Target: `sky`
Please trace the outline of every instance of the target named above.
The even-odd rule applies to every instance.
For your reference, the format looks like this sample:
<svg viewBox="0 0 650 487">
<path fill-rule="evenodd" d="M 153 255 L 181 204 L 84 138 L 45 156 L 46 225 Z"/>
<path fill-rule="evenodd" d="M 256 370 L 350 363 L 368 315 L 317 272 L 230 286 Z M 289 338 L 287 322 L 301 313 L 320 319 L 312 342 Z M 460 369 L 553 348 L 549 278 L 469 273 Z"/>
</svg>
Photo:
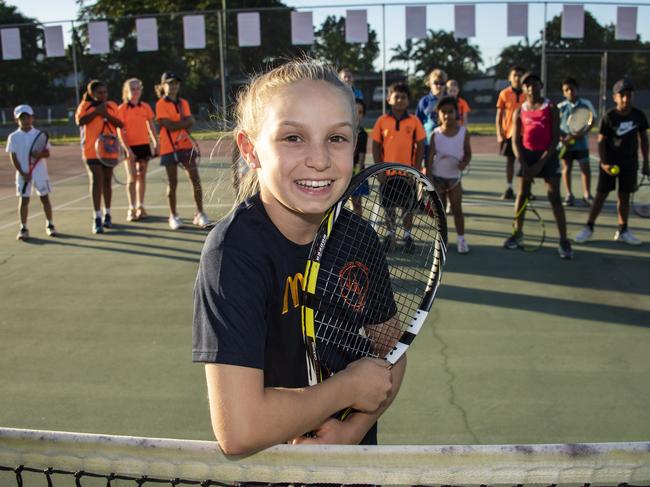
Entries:
<svg viewBox="0 0 650 487">
<path fill-rule="evenodd" d="M 399 0 L 400 5 L 393 6 L 387 5 L 382 9 L 381 3 L 391 3 L 372 0 L 284 0 L 285 4 L 296 8 L 301 11 L 312 10 L 315 28 L 319 27 L 328 15 L 344 16 L 347 8 L 367 8 L 369 25 L 376 31 L 381 45 L 383 37 L 382 16 L 386 18 L 386 60 L 387 64 L 392 54 L 391 49 L 398 45 L 403 45 L 405 40 L 405 4 L 422 4 L 422 0 L 410 2 Z M 497 63 L 499 54 L 504 47 L 522 40 L 522 37 L 506 37 L 506 3 L 502 4 L 477 4 L 476 9 L 476 37 L 470 39 L 471 43 L 479 46 L 484 62 L 483 68 Z M 6 1 L 6 4 L 17 6 L 22 13 L 43 22 L 67 20 L 76 18 L 77 6 L 75 0 L 58 0 L 54 1 L 34 0 Z M 438 4 L 429 3 L 427 9 L 427 28 L 437 30 L 453 30 L 454 23 L 453 8 L 454 3 Z M 529 35 L 531 42 L 539 38 L 539 34 L 544 24 L 544 7 L 541 3 L 529 4 Z M 606 5 L 585 4 L 585 9 L 591 12 L 601 25 L 616 23 L 616 4 Z M 650 41 L 650 5 L 639 6 L 637 24 L 642 41 Z M 548 4 L 546 17 L 550 19 L 561 13 L 562 4 Z M 381 69 L 383 57 L 381 53 L 375 65 Z M 215 1 L 215 5 L 220 5 L 221 1 Z"/>
</svg>

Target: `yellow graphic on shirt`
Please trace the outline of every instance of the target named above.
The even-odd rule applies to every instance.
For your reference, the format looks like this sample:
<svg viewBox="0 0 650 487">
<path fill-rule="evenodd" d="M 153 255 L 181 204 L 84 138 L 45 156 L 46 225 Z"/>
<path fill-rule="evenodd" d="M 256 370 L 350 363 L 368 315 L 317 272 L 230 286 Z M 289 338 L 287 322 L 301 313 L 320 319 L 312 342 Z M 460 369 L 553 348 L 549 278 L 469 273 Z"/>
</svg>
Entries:
<svg viewBox="0 0 650 487">
<path fill-rule="evenodd" d="M 283 303 L 282 314 L 286 314 L 289 309 L 289 292 L 291 295 L 292 307 L 296 308 L 300 306 L 300 292 L 303 288 L 303 274 L 299 272 L 292 276 L 287 277 L 285 284 L 283 296 Z"/>
</svg>

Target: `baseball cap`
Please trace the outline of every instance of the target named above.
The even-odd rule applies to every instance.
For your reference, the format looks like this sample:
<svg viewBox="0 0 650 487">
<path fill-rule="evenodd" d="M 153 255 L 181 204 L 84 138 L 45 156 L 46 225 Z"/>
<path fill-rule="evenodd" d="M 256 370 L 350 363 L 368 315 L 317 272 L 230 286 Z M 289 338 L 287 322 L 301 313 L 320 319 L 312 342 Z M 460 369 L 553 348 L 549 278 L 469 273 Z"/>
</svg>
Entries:
<svg viewBox="0 0 650 487">
<path fill-rule="evenodd" d="M 523 84 L 527 84 L 534 79 L 538 80 L 541 84 L 542 80 L 541 78 L 537 73 L 530 71 L 524 74 L 521 79 L 521 83 Z"/>
<path fill-rule="evenodd" d="M 614 95 L 615 94 L 620 93 L 624 91 L 634 91 L 634 88 L 632 84 L 629 80 L 624 78 L 620 80 L 615 83 L 612 90 Z"/>
<path fill-rule="evenodd" d="M 17 105 L 14 109 L 14 118 L 18 119 L 21 114 L 25 113 L 32 116 L 34 115 L 33 109 L 29 105 L 25 104 Z"/>
<path fill-rule="evenodd" d="M 175 80 L 182 83 L 182 79 L 174 73 L 172 72 L 164 72 L 161 77 L 161 83 L 165 83 L 170 81 Z"/>
</svg>

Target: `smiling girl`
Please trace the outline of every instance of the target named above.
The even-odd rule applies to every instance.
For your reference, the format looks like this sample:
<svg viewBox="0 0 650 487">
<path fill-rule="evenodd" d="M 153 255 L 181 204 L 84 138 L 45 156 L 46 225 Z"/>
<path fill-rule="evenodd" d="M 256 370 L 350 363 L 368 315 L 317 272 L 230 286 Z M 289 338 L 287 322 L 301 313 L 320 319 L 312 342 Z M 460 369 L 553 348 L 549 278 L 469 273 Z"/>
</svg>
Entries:
<svg viewBox="0 0 650 487">
<path fill-rule="evenodd" d="M 211 231 L 205 245 L 196 282 L 193 333 L 193 361 L 204 363 L 213 429 L 221 448 L 228 454 L 245 454 L 279 443 L 323 443 L 376 444 L 376 421 L 397 394 L 405 368 L 404 359 L 389 370 L 383 360 L 363 359 L 350 363 L 345 369 L 321 383 L 308 388 L 300 315 L 303 273 L 311 244 L 325 211 L 341 197 L 350 182 L 357 124 L 355 104 L 350 88 L 329 68 L 313 60 L 294 60 L 253 80 L 239 98 L 234 138 L 241 156 L 239 162 L 246 169 L 238 182 L 235 208 Z M 356 410 L 345 422 L 332 418 L 333 414 L 350 406 Z M 315 434 L 310 437 L 302 436 L 311 431 Z"/>
</svg>

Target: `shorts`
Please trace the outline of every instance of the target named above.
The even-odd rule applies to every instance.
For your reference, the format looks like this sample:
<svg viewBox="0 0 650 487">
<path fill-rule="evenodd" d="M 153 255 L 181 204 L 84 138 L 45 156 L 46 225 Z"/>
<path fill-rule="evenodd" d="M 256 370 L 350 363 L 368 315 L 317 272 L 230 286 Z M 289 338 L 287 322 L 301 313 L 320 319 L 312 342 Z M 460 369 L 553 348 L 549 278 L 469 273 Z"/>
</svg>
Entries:
<svg viewBox="0 0 650 487">
<path fill-rule="evenodd" d="M 514 158 L 515 156 L 512 146 L 512 138 L 508 138 L 501 142 L 500 147 L 499 154 L 506 157 L 510 157 Z"/>
<path fill-rule="evenodd" d="M 385 183 L 381 187 L 381 206 L 386 209 L 395 208 L 402 208 L 405 212 L 412 211 L 417 207 L 417 194 L 415 182 L 410 178 L 399 176 L 389 176 Z"/>
<path fill-rule="evenodd" d="M 179 164 L 183 164 L 184 166 L 190 163 L 190 159 L 192 155 L 193 151 L 190 149 L 183 149 L 175 152 L 170 153 L 162 155 L 161 154 L 160 163 L 161 166 L 169 166 Z"/>
<path fill-rule="evenodd" d="M 370 194 L 368 181 L 364 181 L 351 195 L 351 197 L 357 197 L 366 196 Z"/>
<path fill-rule="evenodd" d="M 621 193 L 632 193 L 636 191 L 638 180 L 637 182 L 638 161 L 620 162 L 621 171 L 618 175 L 614 176 L 607 173 L 600 166 L 597 188 L 597 192 L 602 193 L 608 193 L 615 189 L 617 181 L 618 179 L 618 191 Z"/>
<path fill-rule="evenodd" d="M 101 161 L 100 160 L 95 158 L 90 158 L 92 159 L 85 159 L 83 160 L 86 165 L 89 166 L 93 166 L 102 165 Z"/>
<path fill-rule="evenodd" d="M 433 176 L 433 182 L 436 189 L 442 192 L 446 192 L 454 188 L 460 183 L 461 179 L 460 177 L 456 178 L 446 178 L 435 176 Z"/>
<path fill-rule="evenodd" d="M 24 183 L 24 179 L 18 172 L 16 175 L 16 196 L 20 197 L 29 198 L 32 193 L 32 186 L 35 190 L 36 194 L 40 197 L 45 196 L 51 192 L 51 188 L 47 171 L 44 167 L 41 163 L 35 167 L 32 178 L 26 187 L 24 193 L 20 194 Z M 40 171 L 39 167 L 43 167 Z"/>
<path fill-rule="evenodd" d="M 589 151 L 585 149 L 583 150 L 577 149 L 579 150 L 567 150 L 564 155 L 562 159 L 570 163 L 576 161 L 581 164 L 585 164 L 590 162 Z"/>
<path fill-rule="evenodd" d="M 146 162 L 151 159 L 152 155 L 151 150 L 149 144 L 130 146 L 130 148 L 133 152 L 135 156 L 136 161 L 142 161 Z"/>
<path fill-rule="evenodd" d="M 543 178 L 547 180 L 561 176 L 560 162 L 556 154 L 549 159 L 547 161 L 539 173 L 534 178 Z M 532 151 L 525 148 L 522 148 L 523 161 L 520 160 L 520 166 L 517 172 L 517 177 L 522 177 L 522 165 L 524 164 L 528 166 L 535 164 L 540 158 L 544 151 Z"/>
</svg>

